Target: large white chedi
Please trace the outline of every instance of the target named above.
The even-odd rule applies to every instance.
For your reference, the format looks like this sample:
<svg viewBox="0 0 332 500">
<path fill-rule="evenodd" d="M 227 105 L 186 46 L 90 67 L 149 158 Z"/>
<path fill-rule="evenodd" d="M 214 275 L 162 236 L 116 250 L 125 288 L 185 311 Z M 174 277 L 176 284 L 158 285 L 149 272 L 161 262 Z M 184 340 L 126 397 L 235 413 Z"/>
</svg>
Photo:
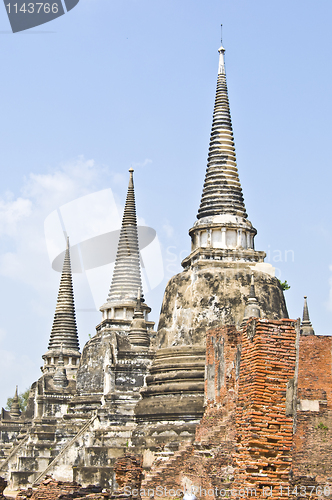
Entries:
<svg viewBox="0 0 332 500">
<path fill-rule="evenodd" d="M 252 306 L 263 317 L 274 319 L 287 318 L 288 314 L 280 283 L 274 276 L 274 267 L 264 262 L 265 252 L 255 250 L 254 239 L 257 232 L 247 217 L 237 166 L 227 87 L 224 56 L 226 50 L 220 46 L 217 85 L 205 180 L 200 204 L 196 220 L 189 232 L 191 239 L 191 253 L 181 262 L 184 270 L 169 281 L 165 291 L 159 322 L 156 340 L 157 351 L 147 379 L 147 386 L 142 389 L 143 398 L 136 407 L 136 416 L 140 425 L 136 431 L 136 443 L 144 448 L 152 448 L 162 442 L 168 431 L 174 441 L 181 441 L 185 435 L 193 433 L 196 425 L 203 413 L 205 358 L 205 342 L 207 329 L 233 324 L 238 329 Z M 252 294 L 254 280 L 255 298 Z"/>
</svg>

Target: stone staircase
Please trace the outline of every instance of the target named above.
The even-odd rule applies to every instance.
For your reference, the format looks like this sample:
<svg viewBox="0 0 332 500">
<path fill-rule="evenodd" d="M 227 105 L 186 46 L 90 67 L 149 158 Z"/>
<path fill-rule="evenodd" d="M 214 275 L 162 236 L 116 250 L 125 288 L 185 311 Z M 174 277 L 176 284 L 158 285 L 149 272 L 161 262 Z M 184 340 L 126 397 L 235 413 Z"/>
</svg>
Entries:
<svg viewBox="0 0 332 500">
<path fill-rule="evenodd" d="M 19 451 L 28 438 L 28 434 L 26 430 L 25 432 L 18 435 L 15 441 L 8 443 L 2 443 L 1 448 L 0 473 L 5 471 L 11 458 Z"/>
<path fill-rule="evenodd" d="M 73 480 L 83 484 L 98 484 L 105 488 L 113 488 L 115 482 L 114 471 L 114 466 L 116 459 L 122 456 L 130 450 L 130 441 L 132 430 L 132 425 L 115 425 L 109 426 L 106 422 L 102 422 L 99 428 L 91 432 L 89 442 L 82 448 L 80 458 L 73 468 Z"/>
<path fill-rule="evenodd" d="M 37 479 L 42 478 L 47 471 L 51 464 L 53 464 L 67 446 L 68 438 L 74 438 L 77 433 L 77 427 L 69 424 L 64 420 L 60 426 L 58 421 L 51 418 L 44 418 L 36 421 L 25 433 L 21 433 L 18 437 L 16 446 L 6 449 L 6 456 L 0 465 L 0 474 L 5 475 L 12 489 L 24 485 L 32 485 Z M 88 423 L 84 420 L 84 426 Z"/>
<path fill-rule="evenodd" d="M 1 444 L 0 457 L 0 471 L 5 467 L 8 460 L 8 459 L 14 451 L 15 450 L 20 446 L 21 446 L 22 442 L 26 439 L 28 430 L 24 429 L 17 435 L 15 440 L 11 440 L 8 442 L 2 442 Z"/>
<path fill-rule="evenodd" d="M 13 489 L 20 484 L 31 484 L 32 479 L 39 471 L 47 466 L 56 452 L 55 422 L 49 420 L 44 421 L 46 422 L 34 424 L 25 435 L 20 435 L 21 440 L 13 449 L 2 464 L 0 469 L 3 474 L 4 471 Z"/>
<path fill-rule="evenodd" d="M 115 425 L 111 419 L 108 408 L 95 411 L 93 415 L 89 414 L 65 414 L 62 419 L 43 418 L 35 421 L 33 425 L 16 439 L 15 446 L 9 444 L 4 448 L 0 465 L 1 475 L 5 476 L 12 489 L 22 486 L 36 485 L 49 474 L 60 480 L 67 481 L 76 481 L 82 484 L 99 484 L 103 487 L 112 488 L 115 481 L 113 468 L 116 460 L 130 450 L 132 431 L 135 426 L 133 422 L 125 421 L 123 425 Z"/>
<path fill-rule="evenodd" d="M 55 445 L 55 453 L 50 458 L 46 466 L 47 467 L 40 468 L 38 474 L 34 478 L 34 484 L 36 484 L 45 477 L 45 475 L 53 471 L 60 464 L 61 469 L 61 460 L 67 461 L 66 453 L 69 452 L 70 455 L 70 449 L 77 444 L 80 445 L 80 439 L 89 429 L 97 417 L 96 413 L 92 418 L 87 421 L 85 420 L 83 426 L 82 423 L 77 433 L 77 425 L 74 426 L 75 431 L 72 429 L 71 433 L 66 425 L 65 433 L 61 433 L 62 429 L 58 426 L 56 430 L 57 431 L 57 435 L 54 441 Z M 63 434 L 65 434 L 65 442 L 63 439 Z M 52 450 L 52 447 L 49 448 Z M 45 434 L 47 435 L 47 431 Z"/>
</svg>

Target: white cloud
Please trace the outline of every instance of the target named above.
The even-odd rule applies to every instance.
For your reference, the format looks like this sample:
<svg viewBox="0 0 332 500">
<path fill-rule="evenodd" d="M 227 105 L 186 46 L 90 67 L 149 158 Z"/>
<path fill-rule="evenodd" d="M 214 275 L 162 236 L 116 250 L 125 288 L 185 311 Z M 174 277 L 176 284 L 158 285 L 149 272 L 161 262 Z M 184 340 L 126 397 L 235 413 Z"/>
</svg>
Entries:
<svg viewBox="0 0 332 500">
<path fill-rule="evenodd" d="M 148 158 L 147 157 L 144 161 L 140 162 L 132 162 L 132 168 L 143 167 L 148 166 L 146 165 L 152 164 L 152 160 Z"/>
<path fill-rule="evenodd" d="M 163 227 L 164 232 L 165 232 L 167 237 L 169 238 L 173 237 L 174 233 L 174 227 L 170 224 L 168 220 L 165 220 L 165 221 L 162 227 Z"/>
<path fill-rule="evenodd" d="M 17 225 L 29 216 L 31 215 L 32 204 L 30 200 L 20 197 L 13 199 L 12 193 L 7 193 L 4 199 L 0 199 L 0 235 L 7 235 L 11 236 L 15 234 L 17 229 Z"/>
<path fill-rule="evenodd" d="M 37 289 L 53 288 L 53 283 L 49 284 L 44 275 L 50 268 L 46 250 L 44 231 L 44 220 L 54 209 L 74 199 L 99 189 L 105 185 L 105 178 L 110 175 L 106 168 L 96 165 L 94 160 L 85 160 L 82 156 L 70 162 L 65 163 L 58 168 L 45 174 L 31 174 L 23 180 L 21 195 L 15 199 L 13 193 L 6 193 L 0 200 L 0 235 L 8 235 L 11 240 L 11 244 L 8 248 L 0 257 L 0 275 L 6 276 L 28 284 Z"/>
<path fill-rule="evenodd" d="M 22 192 L 24 196 L 34 201 L 36 206 L 47 209 L 50 206 L 58 206 L 75 198 L 89 193 L 99 188 L 102 176 L 108 173 L 104 167 L 97 166 L 94 160 L 86 160 L 81 156 L 77 159 L 63 164 L 55 171 L 45 174 L 37 174 L 31 173 L 25 182 L 22 188 Z"/>
<path fill-rule="evenodd" d="M 1 342 L 6 336 L 6 331 L 2 328 L 0 328 L 0 344 Z"/>
</svg>

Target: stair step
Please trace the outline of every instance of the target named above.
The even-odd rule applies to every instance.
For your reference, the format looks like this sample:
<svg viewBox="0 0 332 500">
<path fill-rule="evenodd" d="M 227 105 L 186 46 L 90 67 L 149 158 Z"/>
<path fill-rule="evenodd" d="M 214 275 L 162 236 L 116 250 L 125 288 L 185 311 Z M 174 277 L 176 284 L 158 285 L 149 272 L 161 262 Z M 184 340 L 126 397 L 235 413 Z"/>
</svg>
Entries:
<svg viewBox="0 0 332 500">
<path fill-rule="evenodd" d="M 213 458 L 214 456 L 215 455 L 210 452 L 211 451 L 205 450 L 195 450 L 194 452 L 194 456 L 204 456 Z"/>
</svg>

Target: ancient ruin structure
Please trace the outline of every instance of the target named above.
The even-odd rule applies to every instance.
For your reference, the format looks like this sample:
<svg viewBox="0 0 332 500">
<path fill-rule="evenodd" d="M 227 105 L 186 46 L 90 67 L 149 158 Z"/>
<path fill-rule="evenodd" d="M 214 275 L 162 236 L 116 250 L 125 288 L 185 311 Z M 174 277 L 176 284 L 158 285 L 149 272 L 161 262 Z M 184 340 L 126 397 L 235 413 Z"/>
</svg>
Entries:
<svg viewBox="0 0 332 500">
<path fill-rule="evenodd" d="M 2 447 L 1 471 L 9 480 L 12 487 L 31 484 L 44 478 L 46 474 L 51 473 L 63 480 L 77 480 L 86 484 L 96 483 L 112 487 L 114 479 L 113 465 L 116 459 L 127 451 L 135 424 L 134 409 L 140 398 L 139 390 L 143 385 L 154 354 L 154 323 L 148 320 L 148 315 L 151 310 L 143 300 L 133 177 L 134 170 L 130 169 L 130 177 L 112 282 L 106 303 L 101 306 L 102 320 L 96 329 L 96 333 L 86 344 L 81 355 L 79 351 L 71 273 L 69 240 L 67 244 L 54 320 L 47 352 L 43 355 L 44 363 L 42 376 L 31 388 L 27 411 L 21 414 L 16 393 L 10 413 L 3 409 L 0 425 L 0 436 Z"/>
<path fill-rule="evenodd" d="M 206 331 L 221 324 L 240 326 L 243 320 L 248 297 L 250 299 L 251 280 L 254 275 L 256 293 L 262 317 L 272 319 L 288 318 L 288 315 L 280 283 L 274 276 L 274 269 L 269 263 L 264 263 L 265 253 L 254 249 L 254 239 L 256 231 L 247 217 L 238 174 L 227 90 L 224 55 L 225 49 L 220 46 L 218 77 L 207 167 L 201 201 L 196 220 L 189 232 L 191 239 L 191 254 L 181 262 L 185 270 L 171 279 L 166 288 L 160 316 L 156 342 L 158 350 L 154 359 L 146 385 L 141 392 L 143 398 L 138 404 L 135 411 L 139 425 L 135 432 L 135 444 L 144 448 L 152 449 L 165 441 L 165 434 L 169 433 L 170 439 L 175 444 L 193 436 L 196 427 L 203 414 Z"/>
<path fill-rule="evenodd" d="M 40 484 L 47 489 L 46 474 L 54 477 L 54 492 L 61 481 L 76 481 L 84 486 L 94 484 L 113 489 L 117 472 L 120 489 L 139 484 L 145 469 L 141 497 L 156 496 L 167 498 L 193 491 L 199 498 L 225 496 L 251 498 L 253 490 L 256 497 L 295 498 L 318 498 L 322 488 L 332 488 L 332 336 L 316 336 L 310 321 L 306 297 L 302 321 L 289 319 L 281 285 L 270 264 L 264 263 L 265 253 L 254 249 L 255 230 L 246 213 L 237 167 L 226 81 L 224 48 L 220 46 L 217 86 L 205 182 L 196 220 L 190 230 L 191 252 L 182 262 L 183 271 L 170 280 L 166 288 L 157 333 L 148 319 L 150 308 L 143 302 L 133 177 L 131 170 L 113 277 L 107 301 L 101 306 L 102 318 L 94 335 L 79 353 L 71 277 L 69 242 L 66 250 L 53 328 L 40 379 L 32 385 L 26 413 L 20 412 L 16 393 L 10 413 L 2 409 L 0 425 L 0 473 L 13 487 Z M 156 495 L 156 488 L 162 488 L 162 494 Z"/>
</svg>

